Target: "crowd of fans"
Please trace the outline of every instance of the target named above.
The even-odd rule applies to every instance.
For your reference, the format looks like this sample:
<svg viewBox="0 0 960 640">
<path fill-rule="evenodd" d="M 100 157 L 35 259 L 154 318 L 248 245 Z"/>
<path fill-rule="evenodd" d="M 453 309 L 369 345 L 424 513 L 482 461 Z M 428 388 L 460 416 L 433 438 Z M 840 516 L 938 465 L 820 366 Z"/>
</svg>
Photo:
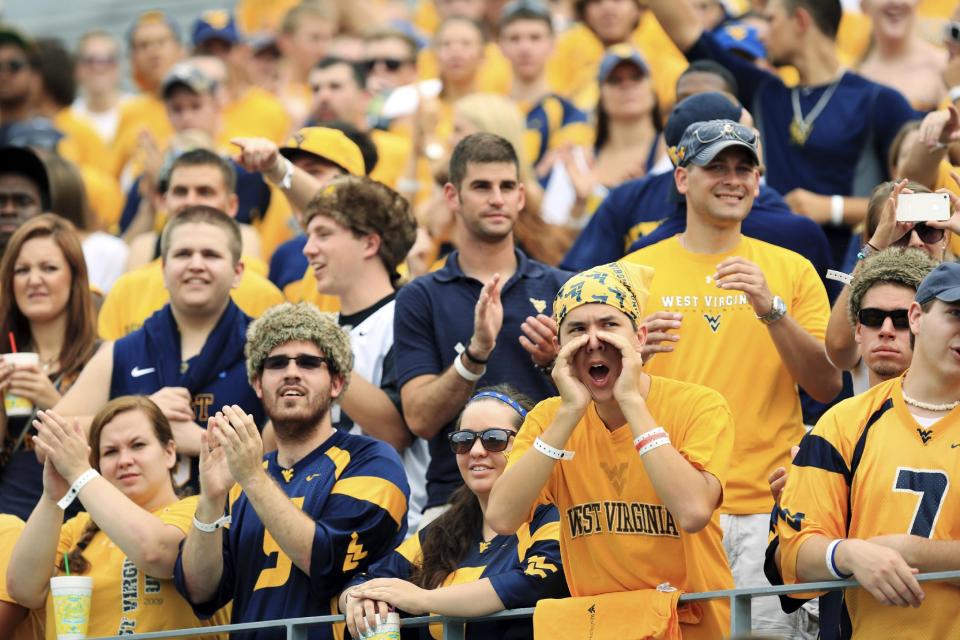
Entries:
<svg viewBox="0 0 960 640">
<path fill-rule="evenodd" d="M 102 30 L 85 33 L 74 48 L 0 24 L 0 574 L 0 638 L 55 638 L 49 578 L 65 574 L 93 576 L 90 636 L 344 613 L 346 624 L 310 628 L 309 638 L 367 637 L 393 612 L 471 617 L 536 605 L 534 619 L 465 623 L 468 638 L 722 638 L 731 627 L 727 600 L 679 603 L 680 593 L 855 578 L 860 588 L 753 601 L 753 630 L 780 638 L 946 638 L 960 635 L 960 619 L 949 613 L 956 584 L 917 582 L 916 573 L 960 569 L 960 517 L 949 491 L 960 475 L 960 336 L 960 30 L 960 8 L 942 0 L 760 0 L 240 0 L 232 10 L 206 10 L 185 30 L 161 10 L 142 13 L 121 40 Z M 237 638 L 282 638 L 275 629 L 236 633 Z"/>
</svg>

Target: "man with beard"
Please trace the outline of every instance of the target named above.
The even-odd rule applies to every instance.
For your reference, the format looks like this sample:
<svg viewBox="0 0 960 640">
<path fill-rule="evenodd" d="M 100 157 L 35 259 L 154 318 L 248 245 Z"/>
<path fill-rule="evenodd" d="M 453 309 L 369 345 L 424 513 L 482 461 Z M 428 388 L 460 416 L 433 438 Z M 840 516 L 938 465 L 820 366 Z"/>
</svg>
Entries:
<svg viewBox="0 0 960 640">
<path fill-rule="evenodd" d="M 530 259 L 516 247 L 513 230 L 525 202 L 523 183 L 519 180 L 517 154 L 507 140 L 486 132 L 466 136 L 454 149 L 450 162 L 450 180 L 443 189 L 448 206 L 454 211 L 460 231 L 457 250 L 448 255 L 444 268 L 419 277 L 398 290 L 394 320 L 395 360 L 404 418 L 411 432 L 429 441 L 431 458 L 427 474 L 427 505 L 421 527 L 444 511 L 449 495 L 463 482 L 445 438 L 462 408 L 476 388 L 508 381 L 536 402 L 555 393 L 550 379 L 532 365 L 546 366 L 553 361 L 555 325 L 548 316 L 554 295 L 569 274 Z"/>
<path fill-rule="evenodd" d="M 183 546 L 175 569 L 176 586 L 200 617 L 207 617 L 232 600 L 232 623 L 332 614 L 334 599 L 349 578 L 400 543 L 405 536 L 408 486 L 399 457 L 387 443 L 333 429 L 329 409 L 349 383 L 353 361 L 348 337 L 331 317 L 306 304 L 275 306 L 249 327 L 246 349 L 247 375 L 275 428 L 278 449 L 264 457 L 262 443 L 253 418 L 236 406 L 226 406 L 210 419 L 201 448 L 201 491 L 192 529 Z M 285 637 L 284 629 L 253 632 L 244 637 L 259 640 Z M 333 638 L 331 627 L 312 627 L 306 636 L 311 639 Z M 221 528 L 230 523 L 226 535 Z"/>
</svg>

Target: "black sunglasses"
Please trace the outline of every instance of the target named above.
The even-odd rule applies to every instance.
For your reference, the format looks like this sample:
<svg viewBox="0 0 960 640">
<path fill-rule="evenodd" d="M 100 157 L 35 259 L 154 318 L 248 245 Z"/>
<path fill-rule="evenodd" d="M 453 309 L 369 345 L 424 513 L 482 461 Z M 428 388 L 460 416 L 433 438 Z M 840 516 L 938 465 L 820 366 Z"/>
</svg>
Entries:
<svg viewBox="0 0 960 640">
<path fill-rule="evenodd" d="M 282 370 L 287 368 L 290 360 L 294 360 L 298 368 L 305 370 L 313 370 L 318 369 L 325 363 L 334 371 L 331 361 L 325 357 L 306 354 L 299 354 L 295 356 L 281 355 L 269 356 L 263 360 L 262 368 L 266 370 Z"/>
<path fill-rule="evenodd" d="M 16 74 L 23 70 L 27 66 L 27 62 L 23 60 L 14 59 L 0 62 L 0 72 L 8 72 L 12 74 Z"/>
<path fill-rule="evenodd" d="M 910 232 L 908 232 L 892 244 L 899 246 L 904 246 L 908 244 L 911 236 L 911 232 L 916 232 L 920 240 L 925 244 L 935 244 L 941 241 L 945 234 L 944 229 L 941 229 L 928 226 L 926 223 L 920 222 L 915 225 Z"/>
<path fill-rule="evenodd" d="M 396 58 L 373 58 L 365 61 L 364 65 L 367 71 L 369 72 L 374 70 L 377 64 L 382 64 L 390 71 L 396 71 L 409 62 L 409 60 Z"/>
<path fill-rule="evenodd" d="M 891 320 L 893 325 L 896 329 L 909 329 L 908 309 L 901 309 L 887 310 L 875 308 L 863 308 L 858 311 L 857 317 L 861 325 L 873 328 L 881 328 L 888 316 Z"/>
<path fill-rule="evenodd" d="M 451 450 L 456 454 L 466 454 L 472 449 L 475 441 L 479 437 L 483 448 L 489 452 L 501 452 L 505 450 L 511 437 L 516 435 L 515 431 L 502 428 L 489 428 L 478 432 L 463 429 L 449 433 L 448 438 Z"/>
</svg>

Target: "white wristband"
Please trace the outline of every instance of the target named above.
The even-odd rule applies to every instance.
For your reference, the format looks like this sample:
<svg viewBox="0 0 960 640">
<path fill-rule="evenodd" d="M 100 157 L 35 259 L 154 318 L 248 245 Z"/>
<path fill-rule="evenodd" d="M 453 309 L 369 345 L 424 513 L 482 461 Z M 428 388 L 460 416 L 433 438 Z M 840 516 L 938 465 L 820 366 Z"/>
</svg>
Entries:
<svg viewBox="0 0 960 640">
<path fill-rule="evenodd" d="M 950 87 L 948 94 L 951 102 L 956 102 L 960 97 L 960 85 L 956 86 Z"/>
<path fill-rule="evenodd" d="M 633 442 L 635 446 L 639 445 L 643 441 L 651 437 L 662 433 L 665 437 L 669 437 L 666 431 L 661 427 L 656 427 L 634 438 Z"/>
<path fill-rule="evenodd" d="M 845 539 L 834 539 L 828 546 L 825 553 L 825 563 L 828 570 L 833 577 L 840 580 L 850 579 L 851 575 L 844 575 L 840 573 L 835 561 L 835 554 L 837 546 Z"/>
<path fill-rule="evenodd" d="M 194 514 L 193 519 L 193 526 L 201 532 L 211 533 L 232 522 L 232 516 L 228 514 L 221 517 L 212 523 L 203 523 L 198 520 Z"/>
<path fill-rule="evenodd" d="M 844 198 L 840 195 L 833 195 L 831 198 L 830 224 L 833 226 L 841 226 L 844 222 Z"/>
<path fill-rule="evenodd" d="M 80 476 L 72 485 L 64 496 L 57 502 L 57 506 L 64 510 L 74 501 L 81 490 L 90 480 L 100 475 L 95 469 L 89 469 Z"/>
<path fill-rule="evenodd" d="M 481 371 L 477 373 L 472 372 L 463 364 L 460 353 L 455 357 L 454 364 L 454 368 L 461 377 L 470 382 L 476 382 L 482 378 L 486 371 L 486 366 L 482 366 Z"/>
<path fill-rule="evenodd" d="M 565 460 L 573 459 L 574 455 L 573 451 L 558 449 L 546 443 L 538 436 L 534 441 L 533 445 L 536 450 L 548 457 L 558 460 Z"/>
<path fill-rule="evenodd" d="M 639 454 L 641 457 L 647 453 L 653 450 L 662 446 L 670 444 L 671 442 L 668 437 L 662 437 L 664 438 L 659 438 L 645 445 L 639 449 Z"/>
</svg>

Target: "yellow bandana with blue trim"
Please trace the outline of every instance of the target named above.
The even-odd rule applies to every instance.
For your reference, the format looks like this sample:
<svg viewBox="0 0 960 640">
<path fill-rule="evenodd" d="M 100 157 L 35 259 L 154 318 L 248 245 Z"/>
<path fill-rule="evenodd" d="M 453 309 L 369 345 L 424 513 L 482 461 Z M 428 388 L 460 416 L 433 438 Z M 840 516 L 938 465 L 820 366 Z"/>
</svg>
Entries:
<svg viewBox="0 0 960 640">
<path fill-rule="evenodd" d="M 554 317 L 559 327 L 570 311 L 582 305 L 592 303 L 606 304 L 618 309 L 628 316 L 637 324 L 641 322 L 643 309 L 647 299 L 654 274 L 654 269 L 647 266 L 623 262 L 614 262 L 589 269 L 570 278 L 559 290 L 553 304 Z"/>
</svg>

